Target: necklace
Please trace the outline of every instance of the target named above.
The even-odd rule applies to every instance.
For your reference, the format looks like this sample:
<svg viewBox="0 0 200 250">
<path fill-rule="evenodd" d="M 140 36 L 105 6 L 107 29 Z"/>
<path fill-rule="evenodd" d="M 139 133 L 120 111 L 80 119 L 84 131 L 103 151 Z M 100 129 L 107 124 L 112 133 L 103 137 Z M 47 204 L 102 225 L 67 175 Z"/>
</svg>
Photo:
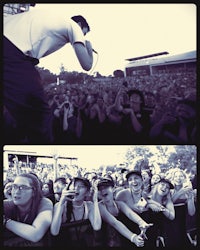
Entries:
<svg viewBox="0 0 200 250">
<path fill-rule="evenodd" d="M 133 202 L 133 203 L 137 203 L 138 201 L 141 197 L 141 190 L 140 190 L 136 192 L 135 191 L 133 195 L 133 191 L 131 189 L 130 192 L 131 190 L 131 195 Z M 135 197 L 134 195 L 135 193 Z"/>
</svg>

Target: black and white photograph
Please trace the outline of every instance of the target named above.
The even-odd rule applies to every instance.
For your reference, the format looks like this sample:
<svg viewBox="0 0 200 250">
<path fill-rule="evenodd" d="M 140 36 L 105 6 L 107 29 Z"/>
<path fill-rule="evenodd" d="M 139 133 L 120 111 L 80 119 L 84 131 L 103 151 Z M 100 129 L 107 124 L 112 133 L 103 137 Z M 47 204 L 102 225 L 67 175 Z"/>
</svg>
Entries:
<svg viewBox="0 0 200 250">
<path fill-rule="evenodd" d="M 196 51 L 197 27 L 197 6 L 193 4 L 59 4 L 46 4 L 4 4 L 3 33 L 3 81 L 4 85 L 3 98 L 3 130 L 4 144 L 29 144 L 82 145 L 89 144 L 104 145 L 115 144 L 119 145 L 186 144 L 197 144 L 196 99 L 196 71 L 197 55 Z"/>
<path fill-rule="evenodd" d="M 2 1 L 2 131 L 2 245 L 3 249 L 39 247 L 43 249 L 83 249 L 87 248 L 112 249 L 153 248 L 185 249 L 198 248 L 198 229 L 197 224 L 198 206 L 197 187 L 198 167 L 197 153 L 198 149 L 197 94 L 197 14 L 198 6 L 195 2 L 177 3 L 88 3 L 63 2 L 45 3 L 36 0 L 31 3 Z"/>
<path fill-rule="evenodd" d="M 161 145 L 144 146 L 93 146 L 89 145 L 81 146 L 72 145 L 68 146 L 9 146 L 4 146 L 4 204 L 4 246 L 14 247 L 23 246 L 64 247 L 119 247 L 123 248 L 130 247 L 186 247 L 197 246 L 197 157 L 196 146 L 186 145 L 165 146 Z"/>
</svg>

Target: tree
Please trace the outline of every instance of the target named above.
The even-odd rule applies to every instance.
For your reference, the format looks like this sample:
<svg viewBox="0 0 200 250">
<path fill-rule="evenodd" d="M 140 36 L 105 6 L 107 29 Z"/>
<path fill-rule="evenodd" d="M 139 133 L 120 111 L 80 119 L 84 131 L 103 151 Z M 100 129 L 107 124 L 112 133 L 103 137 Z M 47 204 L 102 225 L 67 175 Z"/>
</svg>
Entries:
<svg viewBox="0 0 200 250">
<path fill-rule="evenodd" d="M 56 82 L 57 76 L 51 72 L 47 69 L 46 70 L 43 66 L 42 68 L 36 66 L 36 68 L 38 71 L 40 75 L 41 79 L 43 85 L 45 86 L 54 82 Z"/>
<path fill-rule="evenodd" d="M 124 72 L 121 70 L 115 70 L 113 73 L 114 77 L 122 77 L 120 78 L 124 77 Z"/>
</svg>

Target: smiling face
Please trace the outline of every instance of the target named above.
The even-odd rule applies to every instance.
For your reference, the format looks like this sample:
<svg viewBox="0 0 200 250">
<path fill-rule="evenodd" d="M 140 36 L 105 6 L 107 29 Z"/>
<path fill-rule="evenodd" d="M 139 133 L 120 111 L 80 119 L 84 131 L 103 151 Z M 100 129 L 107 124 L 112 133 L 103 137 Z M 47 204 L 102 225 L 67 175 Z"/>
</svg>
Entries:
<svg viewBox="0 0 200 250">
<path fill-rule="evenodd" d="M 186 178 L 182 171 L 176 171 L 174 174 L 173 181 L 175 185 L 182 185 L 184 182 Z"/>
<path fill-rule="evenodd" d="M 153 185 L 159 182 L 161 178 L 160 175 L 156 174 L 154 174 L 151 179 L 151 185 Z"/>
<path fill-rule="evenodd" d="M 14 183 L 13 182 L 12 194 L 12 198 L 15 205 L 21 206 L 26 205 L 30 202 L 31 202 L 32 198 L 34 194 L 34 193 L 31 181 L 30 179 L 26 177 L 18 176 L 17 178 L 16 176 Z M 20 189 L 21 187 L 21 191 Z"/>
<path fill-rule="evenodd" d="M 139 176 L 135 174 L 131 174 L 128 179 L 128 183 L 130 188 L 133 192 L 136 192 L 142 189 L 143 183 L 142 177 Z"/>
<path fill-rule="evenodd" d="M 170 190 L 170 187 L 168 183 L 164 182 L 160 182 L 156 185 L 158 185 L 157 190 L 159 195 L 164 196 L 168 194 Z"/>
</svg>

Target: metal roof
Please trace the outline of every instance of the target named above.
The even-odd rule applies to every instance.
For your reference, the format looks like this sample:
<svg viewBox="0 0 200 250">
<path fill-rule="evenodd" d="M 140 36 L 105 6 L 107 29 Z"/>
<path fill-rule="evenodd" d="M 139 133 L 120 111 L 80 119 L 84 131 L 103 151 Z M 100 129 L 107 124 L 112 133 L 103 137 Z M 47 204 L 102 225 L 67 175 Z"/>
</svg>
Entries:
<svg viewBox="0 0 200 250">
<path fill-rule="evenodd" d="M 146 58 L 142 60 L 137 59 L 139 60 L 130 61 L 126 66 L 127 67 L 137 66 L 150 65 L 168 64 L 170 64 L 174 62 L 178 63 L 179 62 L 185 62 L 196 61 L 197 53 L 196 55 L 196 50 L 193 51 L 187 52 L 175 55 L 170 56 L 166 56 L 157 58 L 152 58 L 148 60 L 148 58 Z"/>
</svg>

